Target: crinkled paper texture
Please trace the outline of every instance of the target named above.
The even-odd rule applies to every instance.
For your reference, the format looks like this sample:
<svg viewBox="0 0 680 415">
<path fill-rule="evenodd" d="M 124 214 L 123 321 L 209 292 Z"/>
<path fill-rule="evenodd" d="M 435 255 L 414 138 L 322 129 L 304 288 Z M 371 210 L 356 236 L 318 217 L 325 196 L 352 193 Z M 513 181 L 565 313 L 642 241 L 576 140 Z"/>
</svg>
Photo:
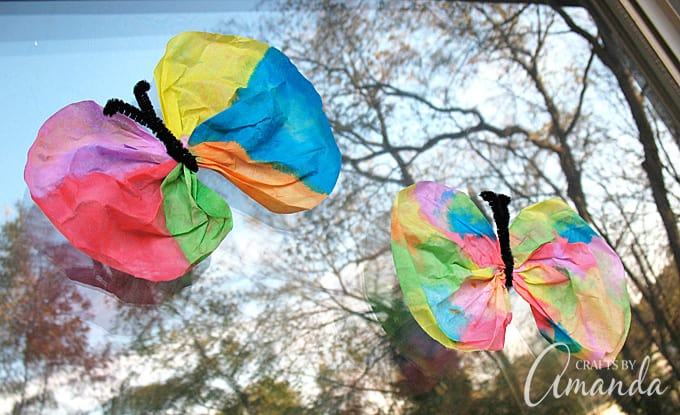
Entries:
<svg viewBox="0 0 680 415">
<path fill-rule="evenodd" d="M 504 345 L 505 330 L 511 319 L 509 298 L 504 283 L 504 276 L 495 272 L 503 265 L 496 237 L 489 223 L 466 195 L 432 182 L 422 182 L 402 190 L 397 196 L 392 213 L 392 250 L 398 278 L 407 304 L 414 317 L 425 331 L 445 346 L 461 350 L 501 350 Z"/>
<path fill-rule="evenodd" d="M 189 148 L 198 158 L 199 166 L 217 171 L 266 208 L 277 213 L 290 213 L 313 208 L 326 198 L 333 188 L 339 174 L 341 159 L 318 93 L 283 53 L 263 43 L 239 37 L 187 31 L 175 37 L 168 44 L 167 51 L 155 70 L 161 103 L 168 127 L 178 136 L 189 136 Z"/>
<path fill-rule="evenodd" d="M 43 125 L 29 154 L 24 176 L 34 200 L 60 232 L 75 246 L 93 258 L 126 273 L 153 281 L 166 281 L 180 277 L 216 248 L 231 228 L 231 211 L 219 196 L 196 181 L 194 174 L 170 158 L 160 142 L 125 116 L 104 117 L 101 106 L 89 100 L 67 106 L 52 117 Z M 201 239 L 201 244 L 182 243 L 193 235 Z"/>
<path fill-rule="evenodd" d="M 420 182 L 403 190 L 397 195 L 392 214 L 392 246 L 395 265 L 406 303 L 416 320 L 427 333 L 447 347 L 464 350 L 497 350 L 503 347 L 506 327 L 511 317 L 499 245 L 490 223 L 465 194 L 432 182 Z M 612 362 L 623 346 L 630 325 L 630 309 L 622 265 L 617 255 L 575 212 L 559 199 L 552 199 L 525 208 L 510 226 L 510 243 L 514 258 L 513 287 L 531 306 L 539 331 L 548 341 L 564 343 L 574 356 L 589 361 Z"/>
</svg>

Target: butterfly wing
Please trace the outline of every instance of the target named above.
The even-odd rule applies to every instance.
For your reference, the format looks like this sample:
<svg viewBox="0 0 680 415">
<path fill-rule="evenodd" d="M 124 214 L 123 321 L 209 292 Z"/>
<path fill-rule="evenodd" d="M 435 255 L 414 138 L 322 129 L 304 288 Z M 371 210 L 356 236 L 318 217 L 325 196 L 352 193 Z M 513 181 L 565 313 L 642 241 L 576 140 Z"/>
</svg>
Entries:
<svg viewBox="0 0 680 415">
<path fill-rule="evenodd" d="M 50 220 L 72 244 L 93 258 L 123 272 L 152 281 L 172 280 L 182 275 L 212 252 L 231 229 L 231 213 L 225 202 L 216 194 L 196 180 L 196 175 L 170 158 L 162 144 L 133 121 L 120 114 L 109 117 L 103 115 L 102 107 L 90 100 L 66 106 L 45 122 L 28 154 L 25 176 L 32 197 Z"/>
<path fill-rule="evenodd" d="M 502 276 L 498 274 L 502 261 L 496 236 L 488 221 L 470 199 L 463 193 L 432 182 L 421 182 L 399 191 L 392 212 L 392 251 L 398 278 L 408 307 L 415 319 L 427 333 L 446 347 L 465 350 L 498 350 L 503 348 L 506 327 L 511 319 L 508 294 Z"/>
<path fill-rule="evenodd" d="M 166 124 L 178 136 L 189 136 L 190 151 L 197 156 L 199 165 L 219 172 L 252 198 L 270 210 L 281 214 L 309 209 L 317 205 L 332 191 L 339 173 L 341 158 L 318 94 L 283 53 L 263 43 L 240 37 L 197 32 L 185 32 L 171 39 L 164 56 L 156 67 L 155 74 Z"/>
<path fill-rule="evenodd" d="M 63 280 L 67 279 L 76 282 L 80 285 L 91 288 L 98 292 L 103 292 L 126 304 L 141 305 L 158 305 L 164 302 L 198 279 L 201 275 L 196 269 L 180 278 L 171 281 L 155 282 L 131 276 L 93 259 L 74 247 L 52 224 L 41 210 L 33 203 L 27 201 L 21 207 L 22 222 L 30 226 L 21 227 L 26 239 L 42 258 L 50 269 L 50 278 Z M 95 296 L 99 294 L 89 293 Z"/>
<path fill-rule="evenodd" d="M 574 211 L 560 199 L 550 199 L 525 208 L 509 227 L 511 247 L 515 261 L 514 288 L 529 303 L 541 334 L 552 343 L 558 342 L 565 344 L 573 355 L 584 360 L 606 362 L 612 361 L 620 351 L 626 339 L 630 322 L 630 309 L 623 268 L 619 257 L 593 229 Z"/>
</svg>

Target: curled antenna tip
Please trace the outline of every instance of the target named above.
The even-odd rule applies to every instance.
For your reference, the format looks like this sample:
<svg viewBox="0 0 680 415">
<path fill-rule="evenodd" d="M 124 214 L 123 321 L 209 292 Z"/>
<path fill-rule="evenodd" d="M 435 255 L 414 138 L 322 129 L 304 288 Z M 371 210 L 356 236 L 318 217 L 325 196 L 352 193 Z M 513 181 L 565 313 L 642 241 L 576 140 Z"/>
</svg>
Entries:
<svg viewBox="0 0 680 415">
<path fill-rule="evenodd" d="M 512 200 L 509 196 L 502 194 L 498 194 L 494 192 L 490 191 L 482 191 L 479 196 L 484 200 L 489 203 L 494 203 L 499 202 L 506 205 Z"/>
<path fill-rule="evenodd" d="M 150 90 L 150 85 L 147 81 L 143 80 L 140 80 L 134 87 L 133 91 L 135 95 L 139 93 L 144 93 Z"/>
<path fill-rule="evenodd" d="M 480 193 L 480 197 L 484 200 L 488 202 L 496 198 L 496 194 L 494 192 L 488 191 L 483 191 Z"/>
</svg>

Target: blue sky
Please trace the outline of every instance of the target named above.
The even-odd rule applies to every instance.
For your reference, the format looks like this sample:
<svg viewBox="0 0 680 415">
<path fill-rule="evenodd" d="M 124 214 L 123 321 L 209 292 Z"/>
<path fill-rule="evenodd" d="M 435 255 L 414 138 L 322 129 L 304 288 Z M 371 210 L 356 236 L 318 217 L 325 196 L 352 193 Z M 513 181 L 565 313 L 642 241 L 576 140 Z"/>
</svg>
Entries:
<svg viewBox="0 0 680 415">
<path fill-rule="evenodd" d="M 0 181 L 0 223 L 6 219 L 17 201 L 27 196 L 27 188 L 23 180 L 23 171 L 28 150 L 45 120 L 68 104 L 84 100 L 94 100 L 102 105 L 110 98 L 120 98 L 133 102 L 132 87 L 141 79 L 152 81 L 153 69 L 164 51 L 166 42 L 179 32 L 192 30 L 213 31 L 224 27 L 224 22 L 236 18 L 240 21 L 253 17 L 253 1 L 121 1 L 115 2 L 93 1 L 73 1 L 69 2 L 0 2 L 0 56 L 1 104 L 4 123 L 1 139 L 3 145 Z"/>
</svg>

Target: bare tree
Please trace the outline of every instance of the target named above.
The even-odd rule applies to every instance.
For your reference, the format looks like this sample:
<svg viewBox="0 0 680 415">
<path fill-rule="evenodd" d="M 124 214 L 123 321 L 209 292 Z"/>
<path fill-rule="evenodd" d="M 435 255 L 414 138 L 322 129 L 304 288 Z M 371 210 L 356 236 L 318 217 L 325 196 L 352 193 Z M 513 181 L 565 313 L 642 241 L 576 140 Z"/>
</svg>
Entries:
<svg viewBox="0 0 680 415">
<path fill-rule="evenodd" d="M 672 230 L 664 216 L 670 211 L 654 192 L 673 195 L 678 183 L 668 186 L 649 176 L 674 169 L 653 159 L 660 152 L 643 143 L 645 131 L 633 136 L 641 145 L 617 134 L 631 125 L 654 124 L 654 113 L 645 110 L 644 94 L 634 82 L 621 85 L 618 51 L 606 45 L 596 23 L 585 10 L 554 6 L 443 3 L 435 2 L 377 4 L 321 2 L 300 5 L 296 2 L 286 6 L 306 16 L 301 21 L 307 24 L 297 37 L 288 36 L 284 49 L 309 77 L 321 93 L 343 155 L 342 183 L 326 204 L 303 216 L 285 254 L 270 273 L 281 278 L 281 297 L 296 305 L 281 318 L 286 321 L 302 320 L 299 329 L 314 335 L 321 325 L 336 324 L 333 329 L 352 333 L 373 331 L 376 321 L 362 300 L 367 286 L 394 285 L 394 276 L 389 257 L 389 212 L 395 192 L 419 180 L 434 179 L 475 193 L 482 188 L 500 189 L 513 195 L 517 208 L 549 196 L 562 196 L 622 254 L 635 294 L 640 293 L 653 314 L 633 313 L 662 355 L 663 364 L 677 374 L 677 327 L 657 297 L 656 279 L 664 260 L 652 254 L 673 246 Z M 374 355 L 364 354 L 362 376 L 345 375 L 370 389 Z M 656 142 L 672 142 L 669 132 L 662 127 L 650 136 Z M 637 102 L 630 101 L 626 88 L 636 91 Z M 667 241 L 653 236 L 666 228 Z M 308 313 L 332 318 L 306 319 Z M 658 220 L 650 217 L 651 208 L 656 208 Z M 654 191 L 650 182 L 664 185 Z M 630 213 L 638 205 L 640 217 Z M 640 166 L 639 157 L 651 160 Z M 367 337 L 365 348 L 374 346 Z"/>
<path fill-rule="evenodd" d="M 164 366 L 175 352 L 194 364 L 175 368 L 179 376 L 127 395 L 132 400 L 165 390 L 176 394 L 166 401 L 182 409 L 197 405 L 213 410 L 231 408 L 246 414 L 262 391 L 281 394 L 296 411 L 315 413 L 449 413 L 453 407 L 473 413 L 488 410 L 529 413 L 521 398 L 522 383 L 534 352 L 545 345 L 533 329 L 520 345 L 509 346 L 515 353 L 461 353 L 450 351 L 425 336 L 406 330 L 414 324 L 401 300 L 390 253 L 390 210 L 397 191 L 420 180 L 436 180 L 468 191 L 472 198 L 483 188 L 512 194 L 514 210 L 552 195 L 565 199 L 613 245 L 624 261 L 633 298 L 634 334 L 621 355 L 635 360 L 654 353 L 653 372 L 676 392 L 662 397 L 638 397 L 617 402 L 629 413 L 642 407 L 672 414 L 679 402 L 677 291 L 665 284 L 677 264 L 669 213 L 680 187 L 672 157 L 673 137 L 647 107 L 648 103 L 602 27 L 585 10 L 557 5 L 508 5 L 453 2 L 356 2 L 308 1 L 281 5 L 285 12 L 263 22 L 267 34 L 272 26 L 286 28 L 277 39 L 263 38 L 283 49 L 319 89 L 343 157 L 343 169 L 337 189 L 321 206 L 290 219 L 291 229 L 280 234 L 281 246 L 267 248 L 267 253 L 242 290 L 221 292 L 215 299 L 181 296 L 164 306 L 175 317 L 150 324 L 140 339 L 140 352 Z M 557 399 L 536 410 L 540 412 L 588 412 L 610 399 Z M 425 367 L 422 349 L 452 365 L 440 372 Z M 218 399 L 214 388 L 195 393 L 195 384 L 206 385 L 221 384 L 227 400 Z M 404 383 L 410 377 L 428 386 L 414 395 Z M 539 374 L 542 382 L 549 384 L 558 361 Z M 635 374 L 615 372 L 610 376 L 628 381 Z M 417 339 L 418 348 L 405 341 L 405 332 Z M 258 37 L 257 28 L 244 28 L 242 33 Z M 520 330 L 534 323 L 516 320 Z M 670 250 L 672 261 L 661 254 Z M 198 290 L 211 291 L 209 283 Z"/>
</svg>

